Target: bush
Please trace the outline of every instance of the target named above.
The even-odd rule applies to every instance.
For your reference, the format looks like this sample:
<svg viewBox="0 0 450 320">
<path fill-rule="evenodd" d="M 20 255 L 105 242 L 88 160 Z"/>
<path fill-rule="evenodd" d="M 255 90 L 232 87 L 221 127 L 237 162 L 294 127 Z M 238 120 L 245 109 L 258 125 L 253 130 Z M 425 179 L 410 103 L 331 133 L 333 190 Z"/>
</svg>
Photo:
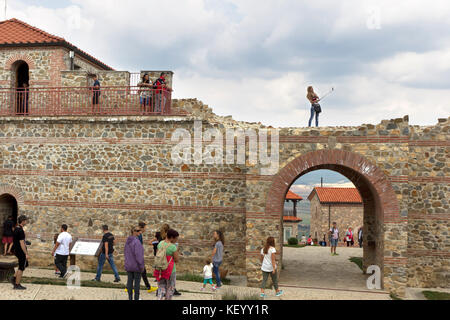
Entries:
<svg viewBox="0 0 450 320">
<path fill-rule="evenodd" d="M 292 237 L 288 239 L 288 244 L 291 245 L 297 245 L 298 243 L 298 239 L 293 237 Z"/>
</svg>

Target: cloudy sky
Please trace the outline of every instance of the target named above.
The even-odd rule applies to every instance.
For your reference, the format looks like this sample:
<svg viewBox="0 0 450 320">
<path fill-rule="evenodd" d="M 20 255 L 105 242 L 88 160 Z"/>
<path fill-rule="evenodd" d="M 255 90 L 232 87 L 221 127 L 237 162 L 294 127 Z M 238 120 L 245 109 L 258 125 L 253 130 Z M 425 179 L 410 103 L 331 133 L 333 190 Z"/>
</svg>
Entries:
<svg viewBox="0 0 450 320">
<path fill-rule="evenodd" d="M 321 95 L 334 86 L 335 92 L 322 102 L 321 125 L 358 125 L 409 115 L 411 124 L 434 125 L 437 119 L 450 116 L 450 3 L 446 0 L 421 1 L 415 0 L 341 0 L 317 0 L 313 1 L 289 0 L 266 1 L 254 0 L 132 0 L 128 1 L 110 0 L 8 0 L 7 18 L 15 17 L 64 38 L 118 70 L 166 69 L 175 71 L 174 94 L 177 98 L 197 97 L 220 115 L 232 115 L 236 120 L 256 121 L 275 126 L 306 126 L 309 113 L 309 105 L 305 97 L 307 85 L 313 85 Z"/>
</svg>

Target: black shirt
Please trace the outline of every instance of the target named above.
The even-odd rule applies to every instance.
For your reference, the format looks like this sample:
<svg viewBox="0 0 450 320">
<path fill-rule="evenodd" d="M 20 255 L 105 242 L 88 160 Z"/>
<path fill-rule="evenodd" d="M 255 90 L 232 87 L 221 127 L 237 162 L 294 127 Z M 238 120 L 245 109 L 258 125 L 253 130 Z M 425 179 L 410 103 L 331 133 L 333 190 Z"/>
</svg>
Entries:
<svg viewBox="0 0 450 320">
<path fill-rule="evenodd" d="M 8 219 L 8 220 L 5 221 L 3 225 L 3 236 L 8 237 L 12 237 L 13 235 L 13 231 L 14 223 L 13 221 Z"/>
<path fill-rule="evenodd" d="M 21 254 L 19 255 L 23 255 L 26 253 L 24 253 L 20 244 L 21 239 L 22 240 L 25 240 L 25 233 L 22 227 L 20 225 L 14 229 L 13 236 L 13 244 L 14 252 L 16 255 Z"/>
<path fill-rule="evenodd" d="M 104 234 L 102 240 L 102 253 L 105 253 L 105 242 L 108 242 L 108 254 L 110 254 L 114 252 L 114 243 L 113 245 L 114 238 L 113 234 L 109 232 L 108 232 Z"/>
</svg>

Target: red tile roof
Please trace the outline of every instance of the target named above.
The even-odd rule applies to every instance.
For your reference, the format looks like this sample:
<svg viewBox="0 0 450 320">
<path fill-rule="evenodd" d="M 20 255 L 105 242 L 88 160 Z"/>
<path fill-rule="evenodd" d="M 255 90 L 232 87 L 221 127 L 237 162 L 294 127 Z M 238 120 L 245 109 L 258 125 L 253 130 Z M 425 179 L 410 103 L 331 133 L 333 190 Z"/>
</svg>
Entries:
<svg viewBox="0 0 450 320">
<path fill-rule="evenodd" d="M 300 196 L 289 190 L 286 195 L 286 199 L 289 200 L 302 200 L 304 199 Z"/>
<path fill-rule="evenodd" d="M 297 217 L 291 216 L 283 216 L 283 221 L 292 222 L 301 222 L 302 220 L 302 219 Z"/>
<path fill-rule="evenodd" d="M 324 187 L 315 187 L 308 197 L 309 201 L 313 198 L 314 194 L 317 194 L 320 202 L 323 203 L 361 203 L 362 205 L 362 200 L 360 194 L 356 188 L 346 188 Z"/>
<path fill-rule="evenodd" d="M 112 68 L 68 42 L 63 38 L 55 36 L 17 19 L 13 18 L 13 19 L 2 21 L 0 23 L 0 46 L 22 46 L 26 45 L 30 46 L 49 45 L 62 46 L 74 51 L 88 60 L 96 64 L 106 70 L 113 70 Z"/>
</svg>

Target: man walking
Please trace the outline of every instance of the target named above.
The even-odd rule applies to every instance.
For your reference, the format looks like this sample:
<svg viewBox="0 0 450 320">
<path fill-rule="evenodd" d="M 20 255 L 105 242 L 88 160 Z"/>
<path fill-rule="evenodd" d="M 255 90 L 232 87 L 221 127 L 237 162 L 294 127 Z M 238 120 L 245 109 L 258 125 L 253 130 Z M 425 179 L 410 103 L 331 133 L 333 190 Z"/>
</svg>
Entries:
<svg viewBox="0 0 450 320">
<path fill-rule="evenodd" d="M 29 256 L 27 250 L 25 239 L 25 233 L 23 228 L 27 223 L 27 216 L 21 215 L 18 219 L 18 226 L 14 230 L 13 237 L 13 241 L 14 253 L 18 260 L 18 269 L 16 272 L 14 277 L 12 277 L 11 281 L 14 286 L 13 289 L 18 290 L 24 290 L 27 288 L 20 284 L 23 273 L 26 267 L 28 267 L 28 262 Z"/>
<path fill-rule="evenodd" d="M 151 284 L 149 283 L 146 271 L 145 264 L 144 265 L 144 269 L 142 273 L 142 278 L 147 289 L 149 293 L 150 293 L 157 290 L 157 288 L 152 289 Z M 140 231 L 137 238 L 143 246 L 143 233 L 144 233 L 146 228 L 146 224 L 143 222 L 139 222 L 139 229 Z"/>
<path fill-rule="evenodd" d="M 102 251 L 98 259 L 98 265 L 96 277 L 92 280 L 96 281 L 100 281 L 104 265 L 107 259 L 114 273 L 115 277 L 114 282 L 120 282 L 120 278 L 116 267 L 114 261 L 113 253 L 114 251 L 115 239 L 112 233 L 109 232 L 107 225 L 103 225 L 102 228 L 104 234 L 102 240 Z"/>
<path fill-rule="evenodd" d="M 337 223 L 335 222 L 333 222 L 332 227 L 329 232 L 331 247 L 331 255 L 338 255 L 336 252 L 336 248 L 338 244 L 339 238 L 339 231 L 337 227 Z"/>
<path fill-rule="evenodd" d="M 69 248 L 72 241 L 72 236 L 67 231 L 68 227 L 65 223 L 61 227 L 61 232 L 58 237 L 56 241 L 55 245 L 52 251 L 52 254 L 55 258 L 55 264 L 60 272 L 60 278 L 64 278 L 66 274 L 67 270 L 67 262 L 69 255 Z"/>
<path fill-rule="evenodd" d="M 8 216 L 7 220 L 4 222 L 3 227 L 3 233 L 2 242 L 4 245 L 4 250 L 3 255 L 5 256 L 11 254 L 11 250 L 13 245 L 13 235 L 14 223 L 13 218 L 12 216 Z"/>
</svg>

